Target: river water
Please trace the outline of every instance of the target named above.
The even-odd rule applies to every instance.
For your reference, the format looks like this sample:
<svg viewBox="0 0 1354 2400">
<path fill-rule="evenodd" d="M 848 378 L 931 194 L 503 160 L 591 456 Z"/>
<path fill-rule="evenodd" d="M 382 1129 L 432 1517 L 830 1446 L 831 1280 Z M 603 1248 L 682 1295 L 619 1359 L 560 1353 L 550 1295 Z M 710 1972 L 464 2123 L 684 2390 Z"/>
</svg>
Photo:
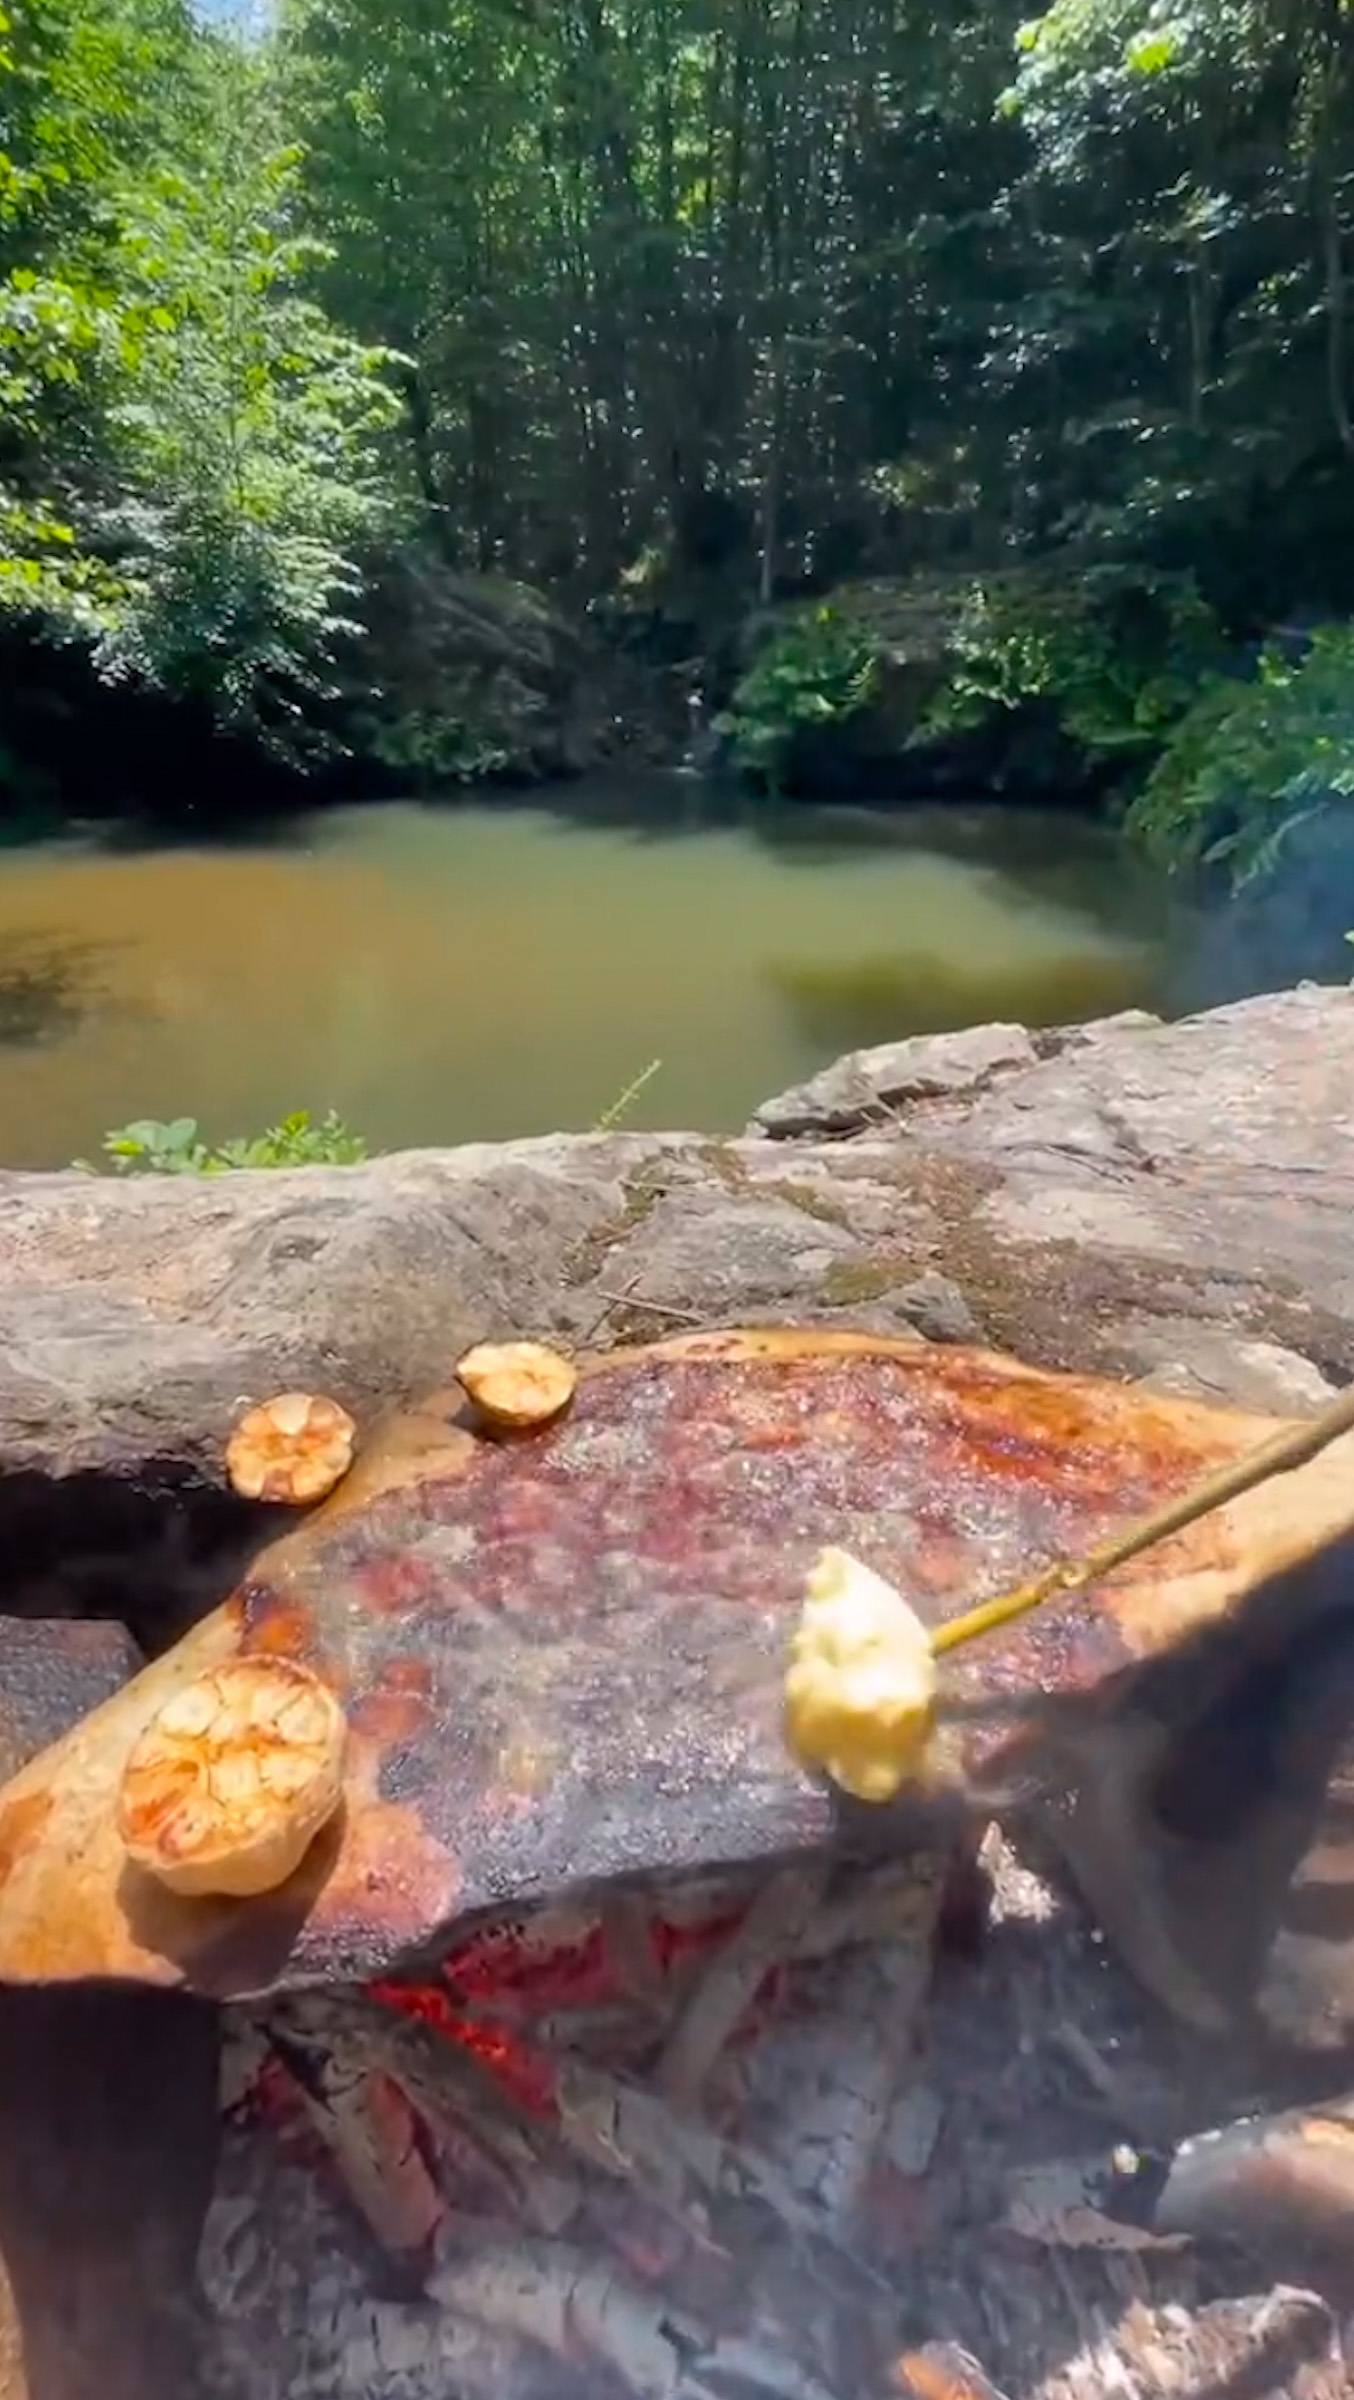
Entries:
<svg viewBox="0 0 1354 2400">
<path fill-rule="evenodd" d="M 653 1059 L 662 1061 L 626 1122 L 737 1130 L 757 1102 L 852 1046 L 1004 1016 L 1044 1024 L 1154 1000 L 1161 987 L 1168 934 L 1160 893 L 1096 827 L 976 806 L 876 816 L 723 800 L 690 778 L 569 789 L 565 813 L 536 805 L 379 806 L 336 809 L 231 845 L 162 847 L 73 839 L 0 852 L 0 1164 L 39 1167 L 95 1154 L 103 1132 L 135 1117 L 195 1116 L 212 1140 L 259 1129 L 294 1108 L 337 1109 L 379 1149 L 590 1127 Z"/>
</svg>

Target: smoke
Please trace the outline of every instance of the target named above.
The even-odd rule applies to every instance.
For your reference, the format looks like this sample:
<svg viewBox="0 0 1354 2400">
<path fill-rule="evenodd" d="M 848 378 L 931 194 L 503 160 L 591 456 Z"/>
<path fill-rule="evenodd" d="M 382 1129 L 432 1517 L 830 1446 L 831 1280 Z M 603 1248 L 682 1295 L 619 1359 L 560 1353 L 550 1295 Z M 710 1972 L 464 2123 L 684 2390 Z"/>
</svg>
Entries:
<svg viewBox="0 0 1354 2400">
<path fill-rule="evenodd" d="M 1286 988 L 1307 979 L 1336 985 L 1354 978 L 1354 950 L 1345 936 L 1354 930 L 1354 810 L 1337 802 L 1324 804 L 1295 819 L 1278 845 L 1272 865 L 1234 895 L 1220 891 L 1195 920 L 1168 975 L 1166 997 L 1168 1014 L 1182 1014 Z"/>
</svg>

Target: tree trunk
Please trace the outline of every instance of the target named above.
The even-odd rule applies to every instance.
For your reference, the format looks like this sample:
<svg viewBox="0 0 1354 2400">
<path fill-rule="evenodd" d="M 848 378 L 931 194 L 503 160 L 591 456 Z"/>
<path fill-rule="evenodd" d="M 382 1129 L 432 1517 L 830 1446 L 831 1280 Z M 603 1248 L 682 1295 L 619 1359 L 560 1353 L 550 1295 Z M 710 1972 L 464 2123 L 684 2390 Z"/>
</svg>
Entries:
<svg viewBox="0 0 1354 2400">
<path fill-rule="evenodd" d="M 0 2400 L 193 2400 L 202 2388 L 197 2253 L 214 2178 L 219 2138 L 219 2018 L 215 2009 L 179 1995 L 123 1985 L 0 1989 Z"/>
</svg>

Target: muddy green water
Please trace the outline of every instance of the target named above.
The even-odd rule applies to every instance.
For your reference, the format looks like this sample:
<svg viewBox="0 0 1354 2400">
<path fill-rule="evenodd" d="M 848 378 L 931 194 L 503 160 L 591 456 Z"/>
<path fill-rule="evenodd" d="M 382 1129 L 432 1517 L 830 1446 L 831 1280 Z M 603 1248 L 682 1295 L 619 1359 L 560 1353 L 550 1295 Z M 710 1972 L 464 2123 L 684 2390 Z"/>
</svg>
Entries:
<svg viewBox="0 0 1354 2400">
<path fill-rule="evenodd" d="M 338 1109 L 379 1149 L 590 1126 L 651 1059 L 663 1062 L 628 1122 L 736 1130 L 758 1101 L 852 1046 L 1004 1016 L 1045 1024 L 1155 998 L 1166 936 L 1160 897 L 1093 828 L 976 808 L 880 817 L 722 805 L 696 784 L 671 779 L 569 793 L 569 816 L 530 806 L 352 808 L 313 818 L 250 845 L 116 849 L 79 839 L 0 853 L 0 1163 L 44 1167 L 93 1153 L 104 1130 L 133 1118 L 194 1114 L 213 1139 L 258 1129 L 292 1108 Z"/>
</svg>

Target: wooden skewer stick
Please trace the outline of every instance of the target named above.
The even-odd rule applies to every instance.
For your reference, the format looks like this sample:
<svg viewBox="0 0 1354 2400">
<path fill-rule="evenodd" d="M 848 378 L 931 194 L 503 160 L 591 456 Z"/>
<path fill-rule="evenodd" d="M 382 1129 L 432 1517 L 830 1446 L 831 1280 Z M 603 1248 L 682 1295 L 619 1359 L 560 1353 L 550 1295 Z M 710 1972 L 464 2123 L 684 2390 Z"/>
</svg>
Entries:
<svg viewBox="0 0 1354 2400">
<path fill-rule="evenodd" d="M 935 1629 L 931 1637 L 932 1655 L 941 1656 L 1011 1624 L 1054 1599 L 1081 1592 L 1126 1562 L 1270 1479 L 1307 1464 L 1343 1434 L 1354 1429 L 1354 1388 L 1353 1384 L 1316 1417 L 1293 1430 L 1288 1429 L 1204 1479 L 1190 1491 L 1125 1530 L 1104 1540 L 1078 1561 L 1059 1561 L 1017 1588 L 983 1602 Z"/>
</svg>

